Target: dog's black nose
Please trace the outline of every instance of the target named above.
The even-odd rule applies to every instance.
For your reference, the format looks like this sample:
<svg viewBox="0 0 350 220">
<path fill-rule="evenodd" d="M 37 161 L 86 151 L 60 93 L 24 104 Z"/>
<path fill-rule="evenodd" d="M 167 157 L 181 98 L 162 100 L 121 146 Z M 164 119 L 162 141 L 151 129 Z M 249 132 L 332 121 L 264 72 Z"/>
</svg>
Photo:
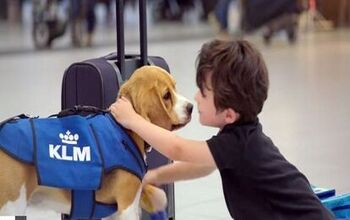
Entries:
<svg viewBox="0 0 350 220">
<path fill-rule="evenodd" d="M 189 103 L 188 105 L 187 103 L 186 109 L 188 114 L 191 114 L 193 110 L 193 104 Z"/>
</svg>

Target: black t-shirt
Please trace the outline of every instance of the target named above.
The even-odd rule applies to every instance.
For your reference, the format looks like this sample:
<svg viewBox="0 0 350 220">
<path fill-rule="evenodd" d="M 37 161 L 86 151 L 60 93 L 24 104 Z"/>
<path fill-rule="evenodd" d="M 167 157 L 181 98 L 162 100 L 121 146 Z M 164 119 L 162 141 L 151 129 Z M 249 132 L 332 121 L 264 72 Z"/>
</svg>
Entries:
<svg viewBox="0 0 350 220">
<path fill-rule="evenodd" d="M 231 216 L 236 220 L 329 220 L 334 219 L 330 213 L 320 202 L 313 192 L 307 179 L 298 169 L 286 160 L 268 137 L 263 134 L 261 124 L 257 121 L 244 124 L 230 124 L 225 126 L 218 134 L 207 141 L 209 147 L 221 175 L 224 194 L 227 206 Z"/>
</svg>

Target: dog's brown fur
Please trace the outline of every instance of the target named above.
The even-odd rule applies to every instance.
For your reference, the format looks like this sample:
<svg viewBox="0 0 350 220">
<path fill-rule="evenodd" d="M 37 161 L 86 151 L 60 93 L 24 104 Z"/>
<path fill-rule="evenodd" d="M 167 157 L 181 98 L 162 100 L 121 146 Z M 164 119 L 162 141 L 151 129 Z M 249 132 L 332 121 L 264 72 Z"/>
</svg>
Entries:
<svg viewBox="0 0 350 220">
<path fill-rule="evenodd" d="M 147 66 L 136 70 L 130 79 L 121 87 L 119 95 L 128 97 L 133 105 L 136 112 L 137 112 L 146 119 L 157 125 L 169 130 L 186 124 L 190 119 L 192 105 L 184 99 L 182 105 L 179 104 L 179 97 L 176 93 L 175 88 L 175 82 L 171 76 L 163 69 L 153 66 Z M 61 189 L 39 186 L 37 183 L 37 176 L 34 166 L 19 162 L 0 150 L 0 214 L 13 215 L 24 214 L 22 210 L 16 209 L 21 213 L 9 213 L 9 210 L 4 210 L 11 202 L 20 203 L 21 189 L 25 188 L 25 201 L 27 201 L 36 195 L 41 195 L 44 200 L 48 199 L 58 204 L 62 204 L 61 208 L 55 211 L 69 213 L 71 196 L 69 191 Z M 124 170 L 118 169 L 105 175 L 102 180 L 102 188 L 96 192 L 96 200 L 108 204 L 118 203 L 118 216 L 122 219 L 136 219 L 137 213 L 131 213 L 138 210 L 129 210 L 132 204 L 136 202 L 138 207 L 137 197 L 141 186 L 140 180 L 134 175 Z M 141 206 L 149 212 L 159 211 L 155 209 L 165 208 L 164 193 L 160 193 L 160 189 L 146 184 L 141 195 Z M 144 146 L 144 142 L 137 134 L 130 132 L 131 136 L 143 154 L 145 154 Z M 175 109 L 175 104 L 180 106 Z"/>
</svg>

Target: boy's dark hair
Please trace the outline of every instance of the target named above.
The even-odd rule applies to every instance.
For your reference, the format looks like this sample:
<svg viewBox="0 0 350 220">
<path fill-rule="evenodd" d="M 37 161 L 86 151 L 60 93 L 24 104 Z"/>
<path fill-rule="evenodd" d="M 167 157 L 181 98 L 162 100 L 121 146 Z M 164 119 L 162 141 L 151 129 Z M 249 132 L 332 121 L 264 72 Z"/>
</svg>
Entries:
<svg viewBox="0 0 350 220">
<path fill-rule="evenodd" d="M 249 42 L 244 40 L 228 41 L 213 40 L 203 45 L 197 58 L 197 72 L 196 79 L 197 85 L 202 93 L 204 87 L 208 87 L 206 80 L 207 76 L 211 77 L 211 88 L 214 94 L 214 103 L 217 110 L 220 111 L 230 107 L 240 114 L 239 122 L 245 122 L 255 120 L 260 112 L 267 97 L 269 83 L 268 76 L 268 72 L 264 61 L 260 53 Z"/>
</svg>

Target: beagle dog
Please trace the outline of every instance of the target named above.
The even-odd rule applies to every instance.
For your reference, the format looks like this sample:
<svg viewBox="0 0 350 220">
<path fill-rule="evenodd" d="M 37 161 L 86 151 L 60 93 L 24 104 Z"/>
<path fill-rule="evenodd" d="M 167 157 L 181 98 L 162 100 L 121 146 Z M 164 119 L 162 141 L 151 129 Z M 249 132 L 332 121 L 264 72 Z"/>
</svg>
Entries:
<svg viewBox="0 0 350 220">
<path fill-rule="evenodd" d="M 159 126 L 172 131 L 185 125 L 190 121 L 193 106 L 186 98 L 176 93 L 175 81 L 171 75 L 162 68 L 154 66 L 145 66 L 136 70 L 129 79 L 124 83 L 120 89 L 119 96 L 125 96 L 130 100 L 136 112 L 146 119 Z M 17 160 L 0 148 L 0 216 L 9 215 L 25 215 L 25 210 L 30 201 L 34 201 L 43 208 L 47 208 L 57 211 L 55 212 L 70 214 L 72 207 L 71 202 L 73 198 L 70 190 L 44 186 L 37 184 L 40 178 L 34 165 Z M 148 212 L 151 213 L 162 210 L 166 207 L 166 196 L 163 190 L 150 185 L 142 186 L 140 178 L 124 169 L 115 169 L 102 175 L 101 186 L 95 193 L 95 200 L 100 203 L 112 205 L 116 204 L 117 208 L 117 212 L 107 218 L 115 220 L 138 220 L 140 217 L 140 206 Z M 136 134 L 130 131 L 127 131 L 129 135 L 145 159 L 146 159 L 145 142 Z"/>
</svg>

